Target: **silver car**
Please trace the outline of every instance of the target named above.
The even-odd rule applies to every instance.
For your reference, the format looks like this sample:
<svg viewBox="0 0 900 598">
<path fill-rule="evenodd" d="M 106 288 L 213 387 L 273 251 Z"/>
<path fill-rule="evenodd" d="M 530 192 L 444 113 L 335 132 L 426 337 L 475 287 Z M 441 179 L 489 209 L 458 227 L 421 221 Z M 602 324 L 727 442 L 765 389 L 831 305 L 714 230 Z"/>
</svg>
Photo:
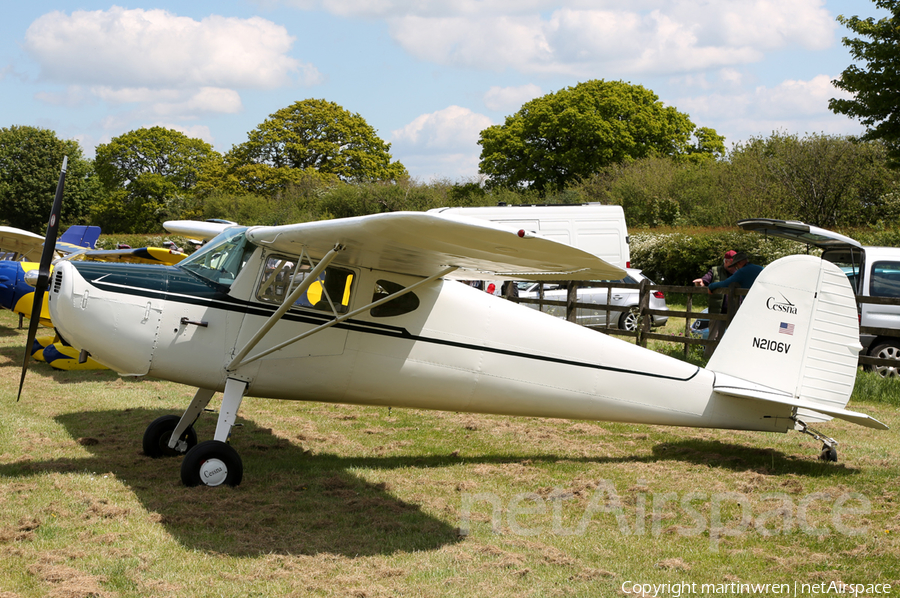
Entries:
<svg viewBox="0 0 900 598">
<path fill-rule="evenodd" d="M 634 331 L 639 326 L 639 288 L 620 288 L 612 287 L 609 293 L 607 286 L 599 286 L 598 283 L 616 282 L 627 284 L 639 284 L 646 279 L 649 284 L 655 284 L 636 269 L 627 269 L 625 278 L 614 281 L 591 281 L 581 282 L 577 292 L 577 303 L 597 305 L 596 309 L 578 308 L 576 314 L 576 323 L 586 326 L 606 326 L 608 312 L 610 324 L 627 331 Z M 565 285 L 544 283 L 544 300 L 566 302 L 567 292 Z M 519 282 L 519 298 L 538 299 L 540 282 Z M 666 310 L 665 295 L 659 290 L 650 293 L 649 308 L 656 310 Z M 561 306 L 544 305 L 542 311 L 558 317 L 565 318 L 566 308 Z M 650 322 L 653 327 L 664 326 L 669 316 L 653 315 Z M 610 305 L 630 308 L 625 311 L 605 311 L 601 308 L 607 305 L 608 297 Z M 539 305 L 528 303 L 529 307 L 538 309 Z"/>
</svg>

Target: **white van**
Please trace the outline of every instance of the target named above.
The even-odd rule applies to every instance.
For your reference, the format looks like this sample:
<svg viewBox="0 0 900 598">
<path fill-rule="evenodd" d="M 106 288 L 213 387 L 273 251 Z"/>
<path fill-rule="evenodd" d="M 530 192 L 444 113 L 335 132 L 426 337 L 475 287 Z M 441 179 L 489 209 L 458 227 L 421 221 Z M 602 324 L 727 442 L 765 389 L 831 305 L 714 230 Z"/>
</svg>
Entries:
<svg viewBox="0 0 900 598">
<path fill-rule="evenodd" d="M 823 249 L 822 258 L 839 266 L 846 274 L 857 296 L 900 299 L 900 248 L 864 246 L 852 238 L 800 222 L 769 219 L 751 219 L 738 222 L 738 226 L 745 230 L 793 240 Z M 862 303 L 860 311 L 860 326 L 896 330 L 900 336 L 900 305 L 883 305 Z M 860 341 L 863 347 L 863 355 L 886 359 L 900 359 L 900 338 L 884 334 L 860 334 Z M 899 367 L 867 366 L 883 376 L 898 377 L 900 373 Z"/>
<path fill-rule="evenodd" d="M 622 206 L 588 203 L 584 204 L 535 206 L 505 205 L 486 207 L 469 207 L 437 208 L 428 211 L 449 215 L 455 215 L 486 220 L 515 229 L 537 232 L 542 236 L 571 245 L 593 254 L 611 264 L 624 268 L 630 268 L 629 240 Z"/>
</svg>

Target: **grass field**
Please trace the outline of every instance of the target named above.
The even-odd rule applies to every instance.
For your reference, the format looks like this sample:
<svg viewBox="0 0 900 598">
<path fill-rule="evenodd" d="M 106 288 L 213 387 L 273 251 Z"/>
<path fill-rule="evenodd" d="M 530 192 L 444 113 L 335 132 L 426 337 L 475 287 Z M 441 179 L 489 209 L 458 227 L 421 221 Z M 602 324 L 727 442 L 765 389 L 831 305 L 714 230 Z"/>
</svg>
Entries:
<svg viewBox="0 0 900 598">
<path fill-rule="evenodd" d="M 192 389 L 161 381 L 123 379 L 108 371 L 60 372 L 38 363 L 30 368 L 22 401 L 15 402 L 25 339 L 14 314 L 3 311 L 0 322 L 0 597 L 277 596 L 642 596 L 641 584 L 669 584 L 642 593 L 649 596 L 846 595 L 827 591 L 830 584 L 892 584 L 891 593 L 900 593 L 900 458 L 897 441 L 900 384 L 860 374 L 851 405 L 893 426 L 891 431 L 875 431 L 838 421 L 820 425 L 823 432 L 840 440 L 838 463 L 818 462 L 819 442 L 794 432 L 785 435 L 352 407 L 246 399 L 231 441 L 244 460 L 244 482 L 237 488 L 185 488 L 179 483 L 179 459 L 151 460 L 140 453 L 145 425 L 162 414 L 181 413 L 193 394 Z M 197 424 L 200 439 L 211 438 L 216 418 L 210 413 Z M 789 584 L 753 592 L 739 584 Z M 885 587 L 870 586 L 856 595 L 874 596 Z"/>
</svg>

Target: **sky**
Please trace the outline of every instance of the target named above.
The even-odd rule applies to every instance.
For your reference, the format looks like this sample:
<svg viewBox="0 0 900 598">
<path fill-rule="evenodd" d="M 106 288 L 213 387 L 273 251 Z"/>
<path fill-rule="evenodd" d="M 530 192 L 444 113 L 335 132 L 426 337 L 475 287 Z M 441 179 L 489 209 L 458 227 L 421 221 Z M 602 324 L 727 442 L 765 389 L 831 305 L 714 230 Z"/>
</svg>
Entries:
<svg viewBox="0 0 900 598">
<path fill-rule="evenodd" d="M 143 0 L 129 5 L 85 0 L 5 2 L 0 17 L 0 127 L 23 125 L 52 129 L 60 138 L 78 140 L 86 157 L 93 158 L 96 146 L 140 127 L 164 126 L 204 140 L 223 153 L 240 143 L 272 113 L 307 98 L 326 99 L 362 116 L 391 147 L 390 153 L 419 181 L 471 182 L 478 176 L 479 131 L 516 113 L 526 101 L 592 79 L 620 80 L 650 88 L 662 102 L 688 114 L 697 127 L 711 127 L 726 138 L 726 146 L 773 133 L 851 135 L 864 131 L 858 122 L 827 110 L 828 98 L 847 96 L 830 83 L 853 61 L 840 39 L 852 34 L 836 21 L 837 16 L 883 17 L 869 0 L 298 0 L 192 1 Z"/>
</svg>

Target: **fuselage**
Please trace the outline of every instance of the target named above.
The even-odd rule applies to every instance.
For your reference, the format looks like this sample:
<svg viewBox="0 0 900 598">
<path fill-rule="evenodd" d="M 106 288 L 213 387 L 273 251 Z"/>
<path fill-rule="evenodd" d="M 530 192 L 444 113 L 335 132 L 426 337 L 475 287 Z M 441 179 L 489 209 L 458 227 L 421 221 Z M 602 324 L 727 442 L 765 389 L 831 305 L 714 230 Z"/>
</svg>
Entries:
<svg viewBox="0 0 900 598">
<path fill-rule="evenodd" d="M 59 331 L 72 345 L 87 350 L 93 358 L 124 375 L 146 375 L 220 392 L 229 377 L 248 381 L 247 395 L 269 398 L 576 419 L 777 431 L 792 429 L 790 408 L 724 396 L 713 391 L 715 373 L 483 293 L 459 282 L 437 279 L 386 305 L 365 311 L 255 360 L 253 356 L 366 305 L 382 294 L 417 283 L 421 278 L 338 264 L 331 271 L 341 274 L 337 286 L 324 278 L 294 305 L 249 353 L 243 364 L 235 366 L 231 361 L 277 309 L 291 287 L 279 285 L 299 256 L 276 255 L 260 247 L 247 246 L 239 271 L 206 277 L 183 267 L 67 262 L 58 264 L 50 285 L 50 311 Z M 330 284 L 329 302 L 323 300 Z"/>
</svg>

